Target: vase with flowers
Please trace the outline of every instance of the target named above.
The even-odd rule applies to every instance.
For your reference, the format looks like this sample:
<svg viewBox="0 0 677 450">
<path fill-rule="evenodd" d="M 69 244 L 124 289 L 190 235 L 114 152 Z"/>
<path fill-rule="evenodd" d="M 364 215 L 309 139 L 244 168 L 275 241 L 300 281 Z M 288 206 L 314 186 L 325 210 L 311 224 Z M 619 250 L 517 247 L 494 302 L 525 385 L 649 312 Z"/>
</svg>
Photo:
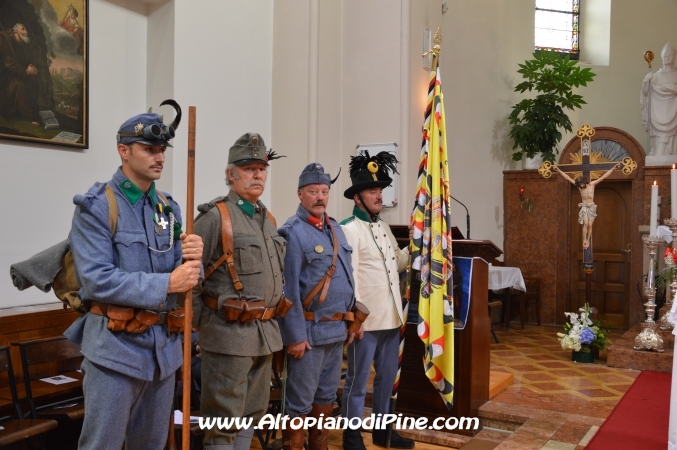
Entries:
<svg viewBox="0 0 677 450">
<path fill-rule="evenodd" d="M 594 357 L 593 349 L 602 350 L 611 342 L 605 337 L 608 330 L 603 328 L 599 320 L 593 321 L 590 317 L 590 307 L 587 302 L 583 308 L 579 309 L 580 314 L 569 312 L 564 314 L 570 319 L 564 326 L 564 333 L 557 333 L 558 338 L 564 350 L 572 350 L 572 361 L 593 363 Z"/>
</svg>

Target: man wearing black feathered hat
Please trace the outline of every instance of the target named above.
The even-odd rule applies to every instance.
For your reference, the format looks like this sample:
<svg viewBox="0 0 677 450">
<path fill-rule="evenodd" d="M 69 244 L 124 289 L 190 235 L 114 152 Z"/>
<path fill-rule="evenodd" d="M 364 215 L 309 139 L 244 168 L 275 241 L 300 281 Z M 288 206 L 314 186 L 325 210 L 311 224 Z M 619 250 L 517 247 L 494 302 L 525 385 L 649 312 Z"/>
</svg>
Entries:
<svg viewBox="0 0 677 450">
<path fill-rule="evenodd" d="M 372 411 L 375 415 L 389 413 L 391 391 L 398 369 L 399 334 L 403 321 L 402 302 L 399 287 L 399 272 L 406 269 L 408 261 L 408 250 L 401 251 L 388 225 L 380 219 L 379 215 L 383 206 L 382 190 L 391 184 L 390 171 L 396 172 L 397 159 L 388 152 L 381 152 L 373 157 L 366 153 L 351 158 L 350 171 L 352 186 L 345 191 L 344 196 L 356 202 L 352 216 L 343 221 L 341 225 L 348 242 L 353 247 L 352 264 L 354 272 L 356 300 L 364 303 L 371 313 L 363 324 L 364 337 L 348 346 L 348 370 L 343 391 L 342 415 L 348 419 L 362 418 L 367 383 L 373 361 L 376 374 L 373 384 Z M 345 429 L 343 436 L 343 450 L 366 450 L 359 430 Z M 399 436 L 393 429 L 390 446 L 394 448 L 414 448 L 414 442 Z M 384 447 L 386 439 L 386 430 L 373 429 L 373 443 Z"/>
</svg>

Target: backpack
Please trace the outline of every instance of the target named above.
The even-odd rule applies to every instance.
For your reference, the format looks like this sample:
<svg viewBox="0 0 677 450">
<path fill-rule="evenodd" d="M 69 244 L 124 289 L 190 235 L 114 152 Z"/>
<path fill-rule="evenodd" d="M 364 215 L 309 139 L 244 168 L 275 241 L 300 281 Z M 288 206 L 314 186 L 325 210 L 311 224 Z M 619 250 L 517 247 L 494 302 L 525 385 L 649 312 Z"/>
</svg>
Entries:
<svg viewBox="0 0 677 450">
<path fill-rule="evenodd" d="M 83 314 L 88 311 L 87 305 L 77 296 L 80 289 L 76 276 L 75 264 L 70 248 L 63 257 L 62 265 L 53 282 L 52 288 L 57 298 L 62 301 L 64 310 L 69 307 L 73 310 Z M 116 199 L 113 190 L 110 185 L 106 184 L 105 191 L 109 206 L 109 212 L 108 216 L 111 233 L 112 238 L 116 231 L 118 216 L 118 208 Z M 166 206 L 168 201 L 162 192 L 156 189 L 156 192 Z"/>
</svg>

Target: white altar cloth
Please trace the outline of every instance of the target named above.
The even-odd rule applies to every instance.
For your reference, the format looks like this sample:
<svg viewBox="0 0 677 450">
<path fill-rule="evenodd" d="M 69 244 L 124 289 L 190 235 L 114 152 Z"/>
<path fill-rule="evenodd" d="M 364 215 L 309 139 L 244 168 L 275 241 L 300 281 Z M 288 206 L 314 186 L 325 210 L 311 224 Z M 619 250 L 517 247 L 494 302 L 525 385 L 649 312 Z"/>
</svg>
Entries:
<svg viewBox="0 0 677 450">
<path fill-rule="evenodd" d="M 510 267 L 494 266 L 490 264 L 488 271 L 488 286 L 490 290 L 499 290 L 507 288 L 514 288 L 526 292 L 526 286 L 520 269 L 515 267 Z"/>
</svg>

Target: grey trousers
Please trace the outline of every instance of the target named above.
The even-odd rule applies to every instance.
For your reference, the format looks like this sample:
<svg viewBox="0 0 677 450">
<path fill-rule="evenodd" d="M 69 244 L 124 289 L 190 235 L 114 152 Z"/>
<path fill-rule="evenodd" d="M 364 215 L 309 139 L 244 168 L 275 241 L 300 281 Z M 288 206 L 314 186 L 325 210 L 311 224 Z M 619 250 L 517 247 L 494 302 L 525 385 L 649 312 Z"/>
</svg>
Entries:
<svg viewBox="0 0 677 450">
<path fill-rule="evenodd" d="M 286 384 L 286 412 L 291 418 L 307 414 L 311 411 L 313 403 L 323 405 L 332 404 L 336 398 L 336 394 L 340 381 L 343 351 L 343 342 L 312 346 L 312 350 L 307 350 L 300 360 L 287 355 L 287 364 L 288 376 Z"/>
<path fill-rule="evenodd" d="M 83 387 L 85 403 L 85 413 L 83 426 L 78 445 L 79 450 L 120 450 L 124 442 L 126 450 L 162 450 L 167 440 L 175 382 L 173 375 L 161 380 L 156 379 L 160 371 L 155 371 L 156 377 L 153 381 L 144 381 L 130 377 L 95 364 L 84 358 L 81 368 L 84 376 Z"/>
<path fill-rule="evenodd" d="M 241 417 L 249 417 L 253 418 L 252 426 L 257 425 L 258 420 L 265 414 L 268 405 L 272 372 L 272 355 L 246 357 L 220 354 L 206 351 L 202 349 L 202 373 L 201 416 L 206 417 L 226 417 L 230 418 Z M 210 430 L 205 429 L 204 445 L 230 445 L 235 443 L 238 430 L 233 427 L 227 430 L 215 426 Z"/>
<path fill-rule="evenodd" d="M 373 384 L 372 405 L 373 414 L 389 413 L 390 405 L 390 398 L 398 366 L 399 336 L 400 328 L 396 329 L 365 332 L 362 340 L 355 339 L 348 349 L 348 369 L 343 391 L 342 412 L 343 417 L 350 418 L 358 417 L 362 419 L 367 383 L 369 378 L 372 360 L 374 364 L 375 376 Z"/>
</svg>

